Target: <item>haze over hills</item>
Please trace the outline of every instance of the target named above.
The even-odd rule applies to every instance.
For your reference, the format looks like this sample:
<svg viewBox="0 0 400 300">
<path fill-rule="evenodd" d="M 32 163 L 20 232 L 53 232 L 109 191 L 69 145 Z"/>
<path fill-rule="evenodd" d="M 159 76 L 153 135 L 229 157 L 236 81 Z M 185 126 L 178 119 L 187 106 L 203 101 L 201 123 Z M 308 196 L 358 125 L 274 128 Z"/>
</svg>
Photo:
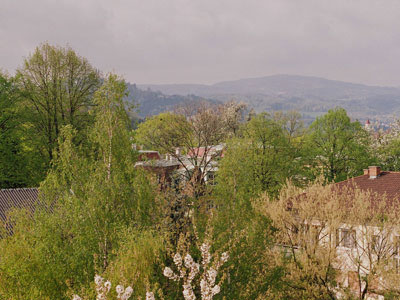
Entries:
<svg viewBox="0 0 400 300">
<path fill-rule="evenodd" d="M 205 101 L 213 103 L 218 103 L 221 101 L 206 99 L 203 97 L 192 95 L 166 95 L 159 91 L 155 91 L 150 89 L 142 89 L 138 88 L 136 84 L 128 84 L 129 97 L 134 104 L 138 105 L 138 118 L 144 118 L 148 116 L 156 115 L 162 112 L 170 111 L 180 105 L 189 104 L 195 102 Z"/>
<path fill-rule="evenodd" d="M 296 110 L 302 113 L 306 119 L 313 119 L 318 115 L 324 113 L 331 108 L 338 106 L 345 108 L 353 118 L 364 119 L 368 118 L 382 120 L 390 119 L 395 115 L 400 114 L 400 89 L 396 87 L 371 86 L 307 76 L 289 75 L 275 75 L 257 78 L 250 78 L 231 81 L 225 81 L 210 85 L 192 84 L 139 85 L 140 89 L 148 89 L 172 96 L 176 95 L 193 97 L 195 96 L 224 102 L 231 100 L 243 101 L 258 112 L 265 111 L 288 110 Z"/>
</svg>

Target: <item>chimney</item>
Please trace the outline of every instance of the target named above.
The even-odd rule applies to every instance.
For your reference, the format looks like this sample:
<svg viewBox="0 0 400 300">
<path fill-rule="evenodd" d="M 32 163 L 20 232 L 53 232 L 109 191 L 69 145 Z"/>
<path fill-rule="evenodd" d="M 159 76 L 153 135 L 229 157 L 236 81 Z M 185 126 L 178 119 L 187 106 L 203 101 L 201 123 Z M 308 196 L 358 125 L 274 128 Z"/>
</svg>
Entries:
<svg viewBox="0 0 400 300">
<path fill-rule="evenodd" d="M 369 169 L 363 169 L 364 175 L 369 175 Z"/>
<path fill-rule="evenodd" d="M 369 179 L 375 179 L 379 177 L 381 172 L 381 170 L 379 166 L 369 166 L 369 170 L 368 168 L 369 174 Z"/>
<path fill-rule="evenodd" d="M 175 150 L 175 154 L 178 156 L 182 155 L 181 154 L 181 150 L 178 146 Z"/>
</svg>

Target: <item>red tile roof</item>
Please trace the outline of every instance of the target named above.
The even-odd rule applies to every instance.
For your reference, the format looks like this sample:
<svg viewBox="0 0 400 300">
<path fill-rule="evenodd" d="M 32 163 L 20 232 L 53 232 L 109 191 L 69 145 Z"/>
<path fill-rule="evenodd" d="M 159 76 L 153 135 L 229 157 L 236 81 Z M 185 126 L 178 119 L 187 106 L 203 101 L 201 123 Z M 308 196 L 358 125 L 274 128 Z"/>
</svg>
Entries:
<svg viewBox="0 0 400 300">
<path fill-rule="evenodd" d="M 364 191 L 368 191 L 380 195 L 386 194 L 388 200 L 398 198 L 396 199 L 400 199 L 400 172 L 382 171 L 377 178 L 372 178 L 368 175 L 363 175 L 356 177 L 340 182 L 336 183 L 336 186 L 340 188 L 345 186 L 353 188 L 358 188 Z"/>
<path fill-rule="evenodd" d="M 214 155 L 218 154 L 222 157 L 224 157 L 224 146 L 222 145 L 216 145 L 214 146 L 209 146 L 205 147 L 203 146 L 195 148 L 192 149 L 188 151 L 188 156 L 192 158 L 199 157 L 203 157 L 205 154 L 210 155 Z M 207 150 L 207 154 L 206 152 Z"/>
</svg>

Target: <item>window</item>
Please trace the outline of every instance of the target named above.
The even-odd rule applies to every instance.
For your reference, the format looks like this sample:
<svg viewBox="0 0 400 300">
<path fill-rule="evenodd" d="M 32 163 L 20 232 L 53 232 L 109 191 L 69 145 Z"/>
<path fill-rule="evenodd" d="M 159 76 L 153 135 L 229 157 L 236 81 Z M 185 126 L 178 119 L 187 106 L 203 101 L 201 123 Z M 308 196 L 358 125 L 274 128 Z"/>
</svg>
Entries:
<svg viewBox="0 0 400 300">
<path fill-rule="evenodd" d="M 371 240 L 372 244 L 372 249 L 375 253 L 379 253 L 380 249 L 380 239 L 379 235 L 373 235 Z"/>
<path fill-rule="evenodd" d="M 322 227 L 319 225 L 300 224 L 299 226 L 292 225 L 290 229 L 291 241 L 294 247 L 303 247 L 305 243 L 306 244 L 315 245 L 319 243 L 320 241 L 320 234 Z"/>
<path fill-rule="evenodd" d="M 215 185 L 216 181 L 215 183 L 215 172 L 211 171 L 208 171 L 207 174 L 207 183 L 211 185 Z"/>
<path fill-rule="evenodd" d="M 297 247 L 301 246 L 300 245 L 299 240 L 299 228 L 297 226 L 293 225 L 292 224 L 290 234 L 291 236 L 292 246 Z"/>
<path fill-rule="evenodd" d="M 336 244 L 339 246 L 349 248 L 355 248 L 356 246 L 356 234 L 355 230 L 345 229 L 340 229 L 337 231 L 336 240 Z"/>
</svg>

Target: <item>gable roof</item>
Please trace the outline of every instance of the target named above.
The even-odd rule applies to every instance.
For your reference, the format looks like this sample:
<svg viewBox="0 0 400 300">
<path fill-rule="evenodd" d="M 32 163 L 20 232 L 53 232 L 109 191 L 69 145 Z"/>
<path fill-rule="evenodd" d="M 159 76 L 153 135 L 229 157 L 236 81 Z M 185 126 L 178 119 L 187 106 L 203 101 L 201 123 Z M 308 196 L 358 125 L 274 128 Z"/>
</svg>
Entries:
<svg viewBox="0 0 400 300">
<path fill-rule="evenodd" d="M 345 187 L 356 188 L 360 189 L 364 191 L 368 191 L 380 195 L 386 194 L 388 200 L 398 198 L 396 199 L 400 199 L 400 172 L 383 171 L 375 178 L 371 178 L 371 175 L 366 174 L 356 177 L 340 182 L 336 183 L 336 186 L 340 188 Z"/>
<path fill-rule="evenodd" d="M 24 208 L 29 210 L 33 212 L 38 201 L 38 188 L 18 188 L 16 189 L 0 189 L 0 221 L 6 221 L 7 216 L 7 212 L 11 209 L 16 208 Z"/>
</svg>

